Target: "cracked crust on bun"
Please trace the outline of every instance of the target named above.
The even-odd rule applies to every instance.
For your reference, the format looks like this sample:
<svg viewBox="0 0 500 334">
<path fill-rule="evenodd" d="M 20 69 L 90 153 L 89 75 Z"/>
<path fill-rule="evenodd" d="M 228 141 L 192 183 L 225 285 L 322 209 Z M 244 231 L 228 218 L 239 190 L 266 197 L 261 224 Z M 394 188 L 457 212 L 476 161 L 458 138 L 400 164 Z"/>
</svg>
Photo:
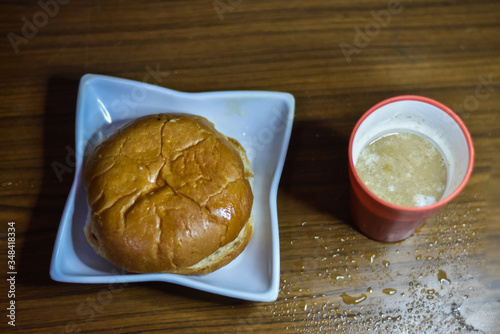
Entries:
<svg viewBox="0 0 500 334">
<path fill-rule="evenodd" d="M 87 239 L 96 252 L 117 266 L 130 272 L 143 273 L 162 272 L 184 274 L 206 274 L 227 265 L 243 251 L 252 237 L 253 223 L 251 216 L 253 196 L 250 182 L 253 176 L 250 164 L 243 148 L 237 141 L 218 132 L 210 122 L 203 117 L 180 114 L 158 114 L 139 118 L 119 129 L 92 151 L 87 160 L 83 174 L 91 216 L 84 229 Z"/>
</svg>

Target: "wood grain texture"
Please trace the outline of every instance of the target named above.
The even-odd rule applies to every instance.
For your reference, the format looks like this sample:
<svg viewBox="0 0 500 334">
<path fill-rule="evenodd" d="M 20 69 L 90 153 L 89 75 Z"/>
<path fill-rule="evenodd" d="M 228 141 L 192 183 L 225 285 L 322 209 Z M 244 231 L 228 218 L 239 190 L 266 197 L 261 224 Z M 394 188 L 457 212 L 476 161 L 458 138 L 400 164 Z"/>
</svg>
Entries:
<svg viewBox="0 0 500 334">
<path fill-rule="evenodd" d="M 94 1 L 58 3 L 55 15 L 38 14 L 43 10 L 38 2 L 3 1 L 0 5 L 0 78 L 0 261 L 2 306 L 0 330 L 24 333 L 324 333 L 500 333 L 500 266 L 498 261 L 500 236 L 500 42 L 500 2 L 493 0 L 338 1 L 262 1 L 192 1 Z M 79 79 L 84 73 L 97 73 L 143 81 L 149 68 L 155 70 L 154 84 L 182 91 L 251 90 L 288 91 L 296 97 L 296 113 L 289 150 L 278 193 L 281 263 L 280 295 L 275 303 L 255 303 L 236 300 L 163 283 L 144 283 L 112 286 L 56 283 L 49 278 L 50 258 L 60 218 L 74 175 L 74 132 L 76 99 Z M 353 225 L 348 208 L 347 142 L 352 128 L 364 111 L 383 99 L 400 94 L 416 94 L 433 98 L 451 107 L 462 117 L 473 137 L 476 153 L 475 170 L 466 190 L 406 241 L 392 244 L 379 243 L 364 237 Z M 16 222 L 16 327 L 8 326 L 7 243 L 8 222 Z M 344 42 L 352 46 L 348 59 L 341 48 Z M 226 4 L 226 11 L 218 14 L 213 3 Z M 36 32 L 23 26 L 36 19 Z M 362 302 L 346 305 L 347 295 Z M 18 45 L 11 44 L 12 33 L 19 35 Z M 110 292 L 111 299 L 104 301 L 102 291 Z M 368 38 L 355 37 L 363 30 Z"/>
</svg>

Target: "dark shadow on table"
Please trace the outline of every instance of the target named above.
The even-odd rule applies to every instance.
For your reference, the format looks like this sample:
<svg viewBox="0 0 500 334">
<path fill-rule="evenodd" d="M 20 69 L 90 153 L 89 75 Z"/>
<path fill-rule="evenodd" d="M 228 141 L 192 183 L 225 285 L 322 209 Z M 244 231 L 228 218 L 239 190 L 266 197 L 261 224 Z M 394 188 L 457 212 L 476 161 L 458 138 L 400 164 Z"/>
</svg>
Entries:
<svg viewBox="0 0 500 334">
<path fill-rule="evenodd" d="M 47 85 L 43 125 L 43 169 L 41 189 L 24 237 L 25 241 L 20 251 L 18 262 L 18 281 L 24 284 L 36 286 L 42 286 L 56 284 L 50 279 L 49 271 L 52 252 L 57 231 L 63 210 L 74 176 L 75 116 L 79 77 L 73 76 L 53 76 L 48 80 Z"/>
<path fill-rule="evenodd" d="M 311 120 L 295 122 L 293 128 L 287 156 L 284 167 L 280 184 L 280 191 L 285 192 L 304 203 L 316 209 L 319 213 L 332 216 L 332 220 L 354 226 L 349 210 L 349 198 L 350 190 L 348 172 L 348 145 L 349 135 L 345 132 L 345 128 L 352 128 L 352 124 L 340 124 L 336 121 Z"/>
</svg>

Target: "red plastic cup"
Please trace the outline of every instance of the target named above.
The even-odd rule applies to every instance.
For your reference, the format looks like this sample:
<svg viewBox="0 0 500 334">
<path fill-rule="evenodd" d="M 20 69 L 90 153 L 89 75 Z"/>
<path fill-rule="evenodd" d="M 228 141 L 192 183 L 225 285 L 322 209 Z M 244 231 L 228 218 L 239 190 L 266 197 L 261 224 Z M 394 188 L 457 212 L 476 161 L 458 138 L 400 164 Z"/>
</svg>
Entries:
<svg viewBox="0 0 500 334">
<path fill-rule="evenodd" d="M 372 107 L 359 119 L 352 132 L 349 143 L 349 174 L 351 185 L 351 213 L 356 226 L 367 236 L 375 240 L 386 242 L 394 242 L 404 240 L 410 236 L 432 215 L 438 211 L 460 193 L 465 186 L 472 172 L 474 157 L 474 150 L 471 137 L 466 127 L 459 117 L 450 109 L 437 101 L 419 96 L 408 95 L 391 98 L 383 101 Z M 375 139 L 386 134 L 395 132 L 410 132 L 419 134 L 433 142 L 440 150 L 447 162 L 448 179 L 442 198 L 433 204 L 421 207 L 409 207 L 396 205 L 381 199 L 368 189 L 361 180 L 356 171 L 355 164 L 363 148 Z"/>
</svg>

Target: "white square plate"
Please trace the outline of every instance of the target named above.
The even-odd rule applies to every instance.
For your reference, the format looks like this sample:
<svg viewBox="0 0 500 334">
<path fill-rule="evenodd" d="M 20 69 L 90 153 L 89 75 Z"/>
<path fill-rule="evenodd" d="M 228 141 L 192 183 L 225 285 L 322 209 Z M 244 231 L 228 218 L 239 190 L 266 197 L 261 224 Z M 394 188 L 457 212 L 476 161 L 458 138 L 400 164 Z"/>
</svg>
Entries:
<svg viewBox="0 0 500 334">
<path fill-rule="evenodd" d="M 81 78 L 77 105 L 76 128 L 76 168 L 74 181 L 64 210 L 54 248 L 50 271 L 51 277 L 56 281 L 80 283 L 108 283 L 150 281 L 163 281 L 182 285 L 217 294 L 254 301 L 273 301 L 278 297 L 280 266 L 278 224 L 276 204 L 277 189 L 283 166 L 290 137 L 294 115 L 294 97 L 288 93 L 256 91 L 238 91 L 195 93 L 184 93 L 140 82 L 106 76 L 87 74 Z M 228 265 L 210 274 L 190 276 L 186 275 L 155 273 L 151 274 L 137 274 L 124 272 L 96 254 L 86 240 L 83 230 L 89 211 L 86 200 L 86 191 L 82 183 L 82 166 L 88 152 L 92 149 L 107 135 L 126 122 L 143 115 L 168 112 L 194 114 L 202 116 L 213 122 L 217 130 L 239 141 L 246 150 L 255 175 L 253 184 L 254 198 L 253 215 L 255 223 L 253 238 L 243 253 Z"/>
</svg>

